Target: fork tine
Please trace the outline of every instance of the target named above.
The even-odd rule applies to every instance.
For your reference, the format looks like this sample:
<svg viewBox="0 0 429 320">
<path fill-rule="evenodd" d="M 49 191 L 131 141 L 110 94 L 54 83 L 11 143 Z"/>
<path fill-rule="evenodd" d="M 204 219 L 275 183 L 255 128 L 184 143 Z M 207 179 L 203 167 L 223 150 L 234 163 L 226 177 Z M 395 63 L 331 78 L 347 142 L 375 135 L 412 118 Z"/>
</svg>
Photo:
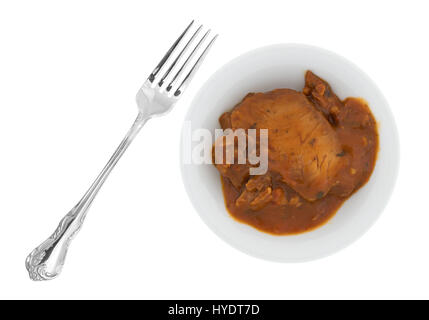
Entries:
<svg viewBox="0 0 429 320">
<path fill-rule="evenodd" d="M 159 72 L 165 63 L 171 55 L 186 34 L 187 32 L 193 24 L 194 20 L 191 21 L 191 22 L 186 28 L 176 41 L 174 43 L 172 46 L 167 52 L 149 76 L 148 79 L 151 83 L 155 80 L 156 76 Z"/>
<path fill-rule="evenodd" d="M 202 44 L 207 37 L 210 32 L 210 30 L 208 30 L 200 40 L 191 53 L 178 71 L 170 82 L 166 89 L 167 92 L 169 92 L 181 75 L 188 64 Z"/>
<path fill-rule="evenodd" d="M 199 25 L 201 26 L 197 29 L 184 47 L 179 54 L 171 64 L 161 79 L 158 83 L 158 85 L 160 88 L 163 84 L 165 79 L 169 74 L 173 68 L 174 68 L 178 61 L 182 56 L 198 34 L 199 34 L 203 26 L 204 25 Z"/>
<path fill-rule="evenodd" d="M 174 96 L 177 97 L 184 91 L 189 84 L 193 77 L 207 55 L 210 49 L 218 36 L 216 34 L 206 47 L 192 68 L 186 76 L 180 85 L 174 93 Z"/>
</svg>

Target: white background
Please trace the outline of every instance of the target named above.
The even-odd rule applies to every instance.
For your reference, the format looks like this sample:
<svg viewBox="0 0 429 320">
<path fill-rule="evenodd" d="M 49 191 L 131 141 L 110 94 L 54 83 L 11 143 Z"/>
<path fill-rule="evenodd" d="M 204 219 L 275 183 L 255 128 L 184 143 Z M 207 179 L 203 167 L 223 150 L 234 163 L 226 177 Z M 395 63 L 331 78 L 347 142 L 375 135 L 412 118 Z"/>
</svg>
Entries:
<svg viewBox="0 0 429 320">
<path fill-rule="evenodd" d="M 428 148 L 429 105 L 427 100 L 429 47 L 427 37 L 429 26 L 427 1 L 141 1 L 0 1 L 0 137 L 2 154 L 0 160 L 0 298 L 226 298 L 285 299 L 318 298 L 429 298 L 429 271 Z M 183 187 L 179 167 L 179 134 L 187 107 L 200 86 L 215 70 L 234 57 L 256 47 L 282 42 L 296 42 L 316 45 L 339 53 L 358 65 L 378 84 L 388 100 L 396 118 L 401 140 L 401 170 L 395 191 L 383 215 L 369 232 L 350 247 L 328 258 L 303 264 L 284 264 L 268 262 L 250 257 L 228 246 L 208 229 L 191 206 Z M 136 115 L 135 92 L 156 63 L 187 23 L 194 18 L 212 28 L 221 35 L 183 99 L 168 116 L 150 121 L 127 152 L 99 194 L 90 211 L 84 227 L 72 245 L 62 275 L 52 282 L 35 283 L 29 280 L 24 265 L 25 256 L 54 230 L 59 220 L 79 199 L 120 141 Z"/>
</svg>

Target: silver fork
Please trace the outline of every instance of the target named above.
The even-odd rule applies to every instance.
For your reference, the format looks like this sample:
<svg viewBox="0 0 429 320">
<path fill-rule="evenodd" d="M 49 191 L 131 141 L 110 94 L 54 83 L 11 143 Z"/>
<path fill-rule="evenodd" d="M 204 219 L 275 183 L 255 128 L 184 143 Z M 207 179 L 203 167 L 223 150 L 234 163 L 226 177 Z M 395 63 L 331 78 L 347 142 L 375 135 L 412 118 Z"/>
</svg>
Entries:
<svg viewBox="0 0 429 320">
<path fill-rule="evenodd" d="M 106 165 L 82 198 L 75 206 L 60 222 L 54 233 L 45 241 L 30 253 L 26 260 L 26 267 L 32 280 L 48 280 L 56 278 L 61 272 L 64 264 L 69 245 L 82 226 L 88 210 L 95 197 L 111 171 L 130 144 L 146 122 L 152 117 L 166 114 L 180 98 L 216 39 L 217 35 L 209 41 L 207 40 L 210 30 L 205 33 L 196 44 L 194 44 L 202 28 L 202 25 L 195 31 L 174 59 L 173 58 L 190 31 L 194 21 L 192 21 L 175 42 L 149 76 L 137 93 L 136 100 L 138 107 L 138 116 L 126 135 Z M 200 47 L 208 42 L 204 49 L 192 66 L 190 64 L 196 54 L 201 51 Z M 185 53 L 192 48 L 192 50 L 185 60 Z M 183 59 L 184 61 L 179 68 L 179 64 Z M 177 70 L 173 77 L 172 72 Z M 183 77 L 186 71 L 189 72 Z M 165 85 L 168 78 L 168 85 Z"/>
</svg>

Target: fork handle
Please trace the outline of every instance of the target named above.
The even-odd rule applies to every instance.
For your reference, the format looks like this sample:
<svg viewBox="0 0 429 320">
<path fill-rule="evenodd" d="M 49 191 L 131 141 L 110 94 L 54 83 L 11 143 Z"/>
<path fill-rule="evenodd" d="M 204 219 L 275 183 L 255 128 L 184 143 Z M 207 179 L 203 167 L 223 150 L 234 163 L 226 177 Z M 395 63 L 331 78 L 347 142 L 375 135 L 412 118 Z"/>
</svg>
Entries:
<svg viewBox="0 0 429 320">
<path fill-rule="evenodd" d="M 91 186 L 74 208 L 62 219 L 54 233 L 46 240 L 29 254 L 26 260 L 26 267 L 32 280 L 39 281 L 55 279 L 61 273 L 65 260 L 69 245 L 82 226 L 88 210 L 99 190 L 114 167 L 134 138 L 149 118 L 140 112 L 135 121 L 125 137 L 101 172 L 97 177 Z"/>
</svg>

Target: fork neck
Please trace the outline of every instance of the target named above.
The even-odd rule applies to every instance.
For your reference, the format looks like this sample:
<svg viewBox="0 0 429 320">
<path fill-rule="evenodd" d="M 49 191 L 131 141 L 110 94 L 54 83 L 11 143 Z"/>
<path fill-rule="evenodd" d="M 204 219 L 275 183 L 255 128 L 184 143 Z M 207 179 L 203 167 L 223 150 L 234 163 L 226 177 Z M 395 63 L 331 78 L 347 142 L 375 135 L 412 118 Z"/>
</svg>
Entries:
<svg viewBox="0 0 429 320">
<path fill-rule="evenodd" d="M 75 208 L 78 211 L 82 213 L 83 219 L 85 215 L 87 210 L 92 203 L 99 190 L 118 161 L 144 125 L 144 124 L 151 118 L 139 112 L 138 116 L 124 138 L 103 169 L 97 177 L 91 186 L 84 195 Z"/>
</svg>

